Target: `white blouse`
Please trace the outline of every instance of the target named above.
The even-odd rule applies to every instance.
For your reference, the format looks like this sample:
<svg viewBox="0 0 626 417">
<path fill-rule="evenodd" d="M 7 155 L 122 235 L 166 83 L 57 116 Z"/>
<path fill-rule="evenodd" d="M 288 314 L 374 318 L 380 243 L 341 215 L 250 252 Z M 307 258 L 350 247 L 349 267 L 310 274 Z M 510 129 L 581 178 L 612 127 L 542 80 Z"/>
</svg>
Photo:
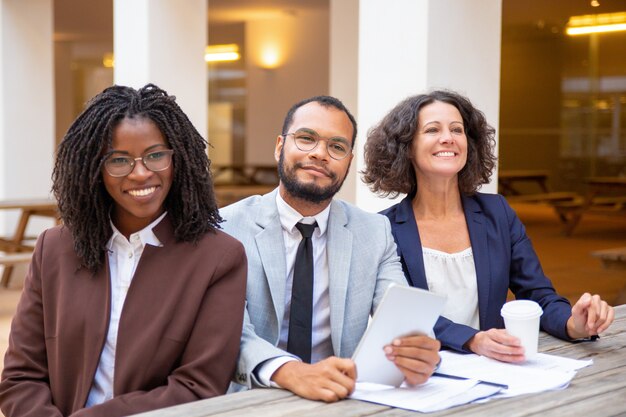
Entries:
<svg viewBox="0 0 626 417">
<path fill-rule="evenodd" d="M 450 254 L 445 252 L 423 247 L 424 266 L 427 283 L 430 291 L 446 297 L 447 300 L 441 315 L 456 323 L 467 325 L 479 330 L 478 298 L 477 289 L 477 280 L 472 248 L 470 247 L 460 252 Z"/>
</svg>

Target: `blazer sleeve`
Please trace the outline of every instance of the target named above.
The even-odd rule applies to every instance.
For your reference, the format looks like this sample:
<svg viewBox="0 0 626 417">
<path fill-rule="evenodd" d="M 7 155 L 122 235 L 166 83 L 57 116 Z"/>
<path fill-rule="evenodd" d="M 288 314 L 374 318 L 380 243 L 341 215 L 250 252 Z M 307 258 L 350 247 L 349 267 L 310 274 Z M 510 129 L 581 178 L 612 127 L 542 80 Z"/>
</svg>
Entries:
<svg viewBox="0 0 626 417">
<path fill-rule="evenodd" d="M 61 412 L 53 403 L 50 389 L 44 326 L 41 275 L 41 261 L 46 231 L 38 239 L 31 263 L 26 277 L 22 294 L 12 323 L 8 349 L 5 356 L 5 362 L 0 385 L 0 402 L 2 411 L 6 417 L 62 416 Z"/>
<path fill-rule="evenodd" d="M 567 299 L 558 295 L 551 282 L 544 273 L 539 260 L 526 233 L 524 226 L 513 210 L 502 196 L 499 196 L 508 224 L 510 235 L 511 253 L 510 272 L 509 277 L 510 281 L 509 286 L 517 299 L 527 299 L 535 301 L 542 307 L 543 311 L 540 321 L 542 329 L 553 336 L 566 340 L 570 340 L 566 329 L 567 321 L 571 315 L 571 305 Z"/>
<path fill-rule="evenodd" d="M 378 268 L 376 279 L 376 286 L 372 305 L 374 309 L 369 313 L 373 315 L 381 301 L 387 288 L 392 284 L 407 286 L 408 283 L 405 277 L 395 241 L 393 237 L 389 220 L 386 216 L 379 216 L 383 220 L 384 227 L 382 231 L 384 238 L 384 244 L 381 259 Z"/>
<path fill-rule="evenodd" d="M 442 316 L 440 316 L 434 326 L 434 330 L 436 337 L 441 343 L 443 347 L 460 352 L 467 353 L 471 353 L 473 352 L 466 347 L 466 343 L 479 331 L 469 326 L 457 323 L 454 322 Z"/>
<path fill-rule="evenodd" d="M 299 360 L 297 357 L 275 346 L 256 334 L 254 326 L 251 322 L 247 308 L 244 314 L 244 323 L 241 340 L 240 352 L 234 381 L 239 384 L 248 388 L 257 387 L 266 387 L 257 377 L 255 373 L 256 368 L 261 365 L 266 361 L 283 356 L 288 356 L 293 358 Z"/>
<path fill-rule="evenodd" d="M 224 249 L 224 255 L 204 296 L 197 314 L 196 323 L 190 335 L 179 365 L 168 378 L 167 384 L 148 391 L 139 391 L 126 393 L 94 407 L 82 409 L 71 415 L 78 417 L 106 417 L 128 415 L 224 394 L 233 375 L 241 336 L 241 327 L 243 320 L 247 266 L 246 256 L 242 245 L 238 242 Z"/>
</svg>

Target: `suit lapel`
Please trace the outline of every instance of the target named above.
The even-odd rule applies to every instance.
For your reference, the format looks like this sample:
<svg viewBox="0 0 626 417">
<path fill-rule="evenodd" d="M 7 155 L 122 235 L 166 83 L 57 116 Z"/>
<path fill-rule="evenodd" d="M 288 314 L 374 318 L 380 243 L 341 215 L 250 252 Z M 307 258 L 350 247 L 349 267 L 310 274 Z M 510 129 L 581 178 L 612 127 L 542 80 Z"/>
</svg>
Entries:
<svg viewBox="0 0 626 417">
<path fill-rule="evenodd" d="M 257 224 L 261 229 L 255 236 L 255 241 L 268 284 L 278 324 L 282 321 L 284 314 L 285 302 L 286 280 L 287 275 L 286 268 L 285 252 L 282 228 L 278 215 L 276 203 L 276 194 L 277 190 L 263 196 L 259 207 L 259 211 L 255 220 Z"/>
<path fill-rule="evenodd" d="M 329 286 L 330 308 L 331 336 L 333 348 L 336 355 L 341 355 L 341 342 L 342 338 L 347 290 L 350 271 L 350 265 L 352 256 L 353 238 L 352 232 L 346 227 L 348 222 L 346 214 L 340 204 L 334 201 L 331 204 L 328 223 L 327 238 L 327 255 L 329 270 Z"/>
<path fill-rule="evenodd" d="M 489 256 L 489 251 L 487 237 L 487 229 L 484 224 L 486 220 L 481 208 L 474 198 L 462 196 L 462 201 L 472 248 L 477 279 L 480 325 L 481 329 L 485 327 L 488 312 L 489 294 L 491 286 L 491 278 Z"/>
<path fill-rule="evenodd" d="M 396 212 L 395 217 L 392 221 L 392 228 L 396 237 L 400 255 L 404 261 L 409 274 L 408 278 L 411 282 L 411 286 L 428 289 L 424 266 L 422 248 L 421 242 L 411 203 L 411 198 L 408 196 L 401 201 Z"/>
<path fill-rule="evenodd" d="M 84 357 L 84 365 L 88 370 L 82 374 L 82 380 L 78 386 L 79 393 L 76 393 L 74 406 L 83 407 L 89 394 L 100 358 L 101 353 L 104 346 L 110 320 L 111 300 L 110 278 L 108 256 L 105 255 L 105 263 L 95 274 L 83 267 L 79 267 L 78 260 L 76 268 L 76 277 L 71 281 L 80 287 L 75 293 L 77 300 L 81 300 L 80 307 L 88 304 L 89 308 L 80 312 L 76 311 L 77 317 L 84 317 L 83 322 L 84 332 L 83 339 L 91 342 L 83 344 L 85 348 Z"/>
</svg>

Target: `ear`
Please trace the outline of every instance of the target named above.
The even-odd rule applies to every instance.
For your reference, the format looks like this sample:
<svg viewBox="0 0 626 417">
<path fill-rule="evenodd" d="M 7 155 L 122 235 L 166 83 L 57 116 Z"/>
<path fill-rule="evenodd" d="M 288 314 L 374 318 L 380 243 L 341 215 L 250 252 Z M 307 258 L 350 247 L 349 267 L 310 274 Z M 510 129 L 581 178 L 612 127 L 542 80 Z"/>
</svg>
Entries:
<svg viewBox="0 0 626 417">
<path fill-rule="evenodd" d="M 278 162 L 280 158 L 281 151 L 284 145 L 285 137 L 281 136 L 280 134 L 277 138 L 276 142 L 274 155 L 276 162 Z"/>
</svg>

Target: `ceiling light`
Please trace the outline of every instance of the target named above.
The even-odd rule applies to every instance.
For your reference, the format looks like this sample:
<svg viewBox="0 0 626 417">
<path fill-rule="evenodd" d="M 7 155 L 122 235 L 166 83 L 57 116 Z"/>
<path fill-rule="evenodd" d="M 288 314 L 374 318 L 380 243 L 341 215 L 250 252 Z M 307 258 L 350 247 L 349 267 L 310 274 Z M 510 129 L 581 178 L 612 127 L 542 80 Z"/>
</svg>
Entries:
<svg viewBox="0 0 626 417">
<path fill-rule="evenodd" d="M 566 33 L 571 36 L 595 33 L 602 33 L 626 30 L 626 12 L 621 12 L 617 13 L 610 13 L 590 15 L 576 16 L 570 17 L 566 27 Z"/>
<path fill-rule="evenodd" d="M 114 56 L 114 54 L 112 53 L 108 53 L 104 54 L 102 61 L 103 66 L 106 68 L 113 68 L 115 63 Z"/>
<path fill-rule="evenodd" d="M 239 49 L 237 44 L 224 44 L 220 45 L 210 45 L 206 47 L 205 52 L 205 58 L 204 56 L 206 62 L 220 62 L 235 61 L 240 59 Z"/>
</svg>

